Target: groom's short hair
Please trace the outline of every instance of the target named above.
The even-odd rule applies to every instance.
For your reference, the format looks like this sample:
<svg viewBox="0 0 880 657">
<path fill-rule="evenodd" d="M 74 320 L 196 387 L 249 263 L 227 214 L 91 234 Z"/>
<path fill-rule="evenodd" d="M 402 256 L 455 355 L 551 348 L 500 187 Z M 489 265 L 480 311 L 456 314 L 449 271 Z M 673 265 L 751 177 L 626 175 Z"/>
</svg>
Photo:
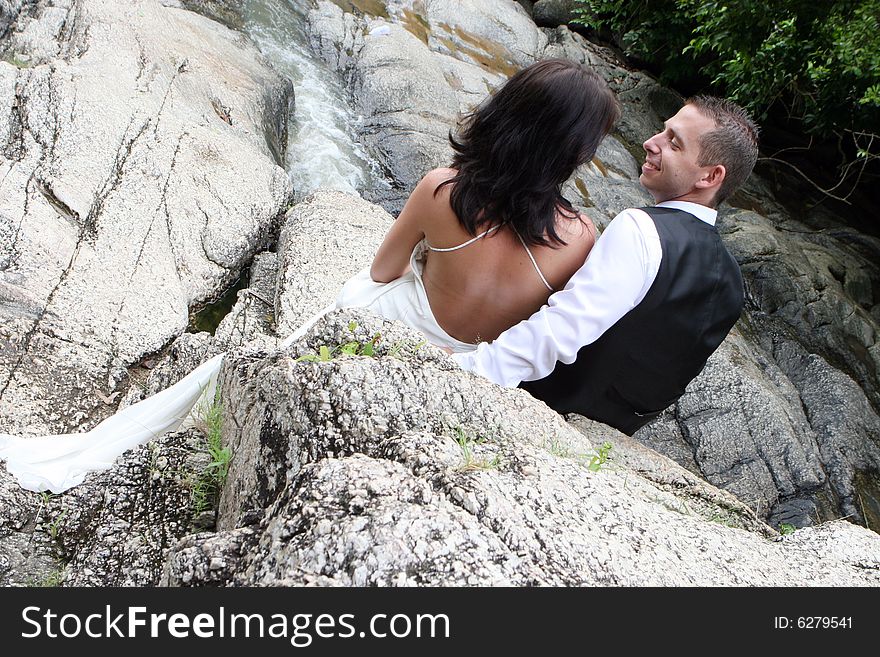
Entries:
<svg viewBox="0 0 880 657">
<path fill-rule="evenodd" d="M 726 99 L 703 95 L 697 95 L 686 100 L 686 104 L 695 106 L 704 116 L 712 119 L 716 125 L 715 129 L 702 135 L 700 139 L 700 156 L 697 163 L 699 166 L 724 165 L 726 172 L 725 177 L 714 199 L 715 207 L 730 196 L 746 181 L 753 169 L 758 157 L 758 140 L 759 128 L 744 108 Z"/>
</svg>

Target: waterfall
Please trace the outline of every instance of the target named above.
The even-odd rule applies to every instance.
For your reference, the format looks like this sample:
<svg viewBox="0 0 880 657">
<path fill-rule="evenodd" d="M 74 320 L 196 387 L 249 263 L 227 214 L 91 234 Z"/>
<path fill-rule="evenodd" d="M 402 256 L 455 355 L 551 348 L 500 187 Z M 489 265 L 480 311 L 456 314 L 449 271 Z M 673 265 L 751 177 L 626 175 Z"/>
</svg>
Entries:
<svg viewBox="0 0 880 657">
<path fill-rule="evenodd" d="M 285 166 L 294 186 L 296 201 L 319 187 L 334 189 L 354 194 L 387 186 L 377 162 L 369 156 L 358 142 L 355 130 L 361 119 L 351 107 L 345 90 L 334 72 L 312 55 L 304 28 L 306 15 L 313 4 L 310 0 L 247 0 L 243 9 L 244 28 L 275 69 L 293 81 L 295 96 L 295 111 L 289 122 L 289 139 Z"/>
</svg>

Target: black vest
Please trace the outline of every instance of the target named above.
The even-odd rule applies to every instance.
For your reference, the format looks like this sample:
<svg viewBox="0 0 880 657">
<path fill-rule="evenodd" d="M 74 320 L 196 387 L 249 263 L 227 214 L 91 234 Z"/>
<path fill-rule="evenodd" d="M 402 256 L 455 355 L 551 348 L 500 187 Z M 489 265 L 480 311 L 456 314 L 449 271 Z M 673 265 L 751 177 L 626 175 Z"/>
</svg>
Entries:
<svg viewBox="0 0 880 657">
<path fill-rule="evenodd" d="M 558 363 L 550 375 L 541 380 L 521 383 L 522 387 L 560 413 L 574 412 L 613 426 L 630 435 L 677 400 L 739 318 L 744 301 L 742 277 L 738 264 L 725 248 L 715 227 L 682 210 L 652 207 L 643 209 L 652 219 L 659 235 L 662 257 L 656 278 L 643 300 L 592 343 L 581 348 L 573 364 Z"/>
</svg>

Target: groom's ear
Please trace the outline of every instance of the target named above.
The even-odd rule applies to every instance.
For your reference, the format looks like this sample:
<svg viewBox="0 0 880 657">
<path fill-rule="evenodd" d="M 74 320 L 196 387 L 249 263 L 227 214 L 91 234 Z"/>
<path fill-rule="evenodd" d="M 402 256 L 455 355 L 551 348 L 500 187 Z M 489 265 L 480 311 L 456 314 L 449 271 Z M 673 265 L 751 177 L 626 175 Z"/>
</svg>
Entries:
<svg viewBox="0 0 880 657">
<path fill-rule="evenodd" d="M 699 189 L 708 189 L 720 187 L 726 176 L 726 168 L 720 164 L 707 167 L 702 177 L 697 181 L 696 186 Z"/>
</svg>

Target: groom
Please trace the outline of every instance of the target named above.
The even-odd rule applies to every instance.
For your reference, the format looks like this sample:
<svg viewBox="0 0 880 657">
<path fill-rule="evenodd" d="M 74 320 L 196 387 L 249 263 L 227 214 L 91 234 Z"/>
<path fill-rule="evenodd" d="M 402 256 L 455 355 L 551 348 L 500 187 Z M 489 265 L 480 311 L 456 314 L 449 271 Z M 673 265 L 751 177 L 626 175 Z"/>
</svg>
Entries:
<svg viewBox="0 0 880 657">
<path fill-rule="evenodd" d="M 724 99 L 700 96 L 688 99 L 682 109 L 665 123 L 665 129 L 642 144 L 647 154 L 639 181 L 658 202 L 655 207 L 624 210 L 608 225 L 586 261 L 562 291 L 553 294 L 544 308 L 473 352 L 453 356 L 461 366 L 508 388 L 519 384 L 559 413 L 575 412 L 610 425 L 630 435 L 678 399 L 738 319 L 743 305 L 743 284 L 738 264 L 724 247 L 715 227 L 716 207 L 748 179 L 758 156 L 757 127 L 743 109 Z"/>
</svg>

